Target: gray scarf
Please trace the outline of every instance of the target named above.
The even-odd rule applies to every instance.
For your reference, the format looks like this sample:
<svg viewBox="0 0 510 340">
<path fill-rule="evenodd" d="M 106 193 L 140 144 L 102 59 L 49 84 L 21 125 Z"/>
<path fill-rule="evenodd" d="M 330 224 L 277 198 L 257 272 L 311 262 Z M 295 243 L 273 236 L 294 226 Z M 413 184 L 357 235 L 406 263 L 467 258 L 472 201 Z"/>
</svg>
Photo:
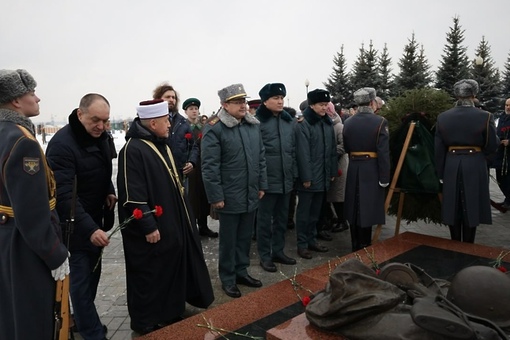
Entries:
<svg viewBox="0 0 510 340">
<path fill-rule="evenodd" d="M 23 116 L 15 111 L 9 109 L 1 108 L 0 109 L 0 122 L 4 121 L 6 122 L 10 122 L 24 127 L 27 129 L 35 136 L 35 127 L 34 125 L 29 118 Z"/>
</svg>

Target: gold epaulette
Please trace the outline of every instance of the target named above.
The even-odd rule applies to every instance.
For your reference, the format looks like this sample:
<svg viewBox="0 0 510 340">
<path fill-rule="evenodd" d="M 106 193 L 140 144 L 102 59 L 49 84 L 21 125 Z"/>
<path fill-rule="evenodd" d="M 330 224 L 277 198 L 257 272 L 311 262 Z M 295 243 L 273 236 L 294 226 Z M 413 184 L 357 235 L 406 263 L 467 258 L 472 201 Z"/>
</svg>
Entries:
<svg viewBox="0 0 510 340">
<path fill-rule="evenodd" d="M 209 120 L 208 124 L 211 125 L 211 126 L 216 124 L 219 120 L 220 119 L 216 116 L 214 117 L 213 118 Z"/>
</svg>

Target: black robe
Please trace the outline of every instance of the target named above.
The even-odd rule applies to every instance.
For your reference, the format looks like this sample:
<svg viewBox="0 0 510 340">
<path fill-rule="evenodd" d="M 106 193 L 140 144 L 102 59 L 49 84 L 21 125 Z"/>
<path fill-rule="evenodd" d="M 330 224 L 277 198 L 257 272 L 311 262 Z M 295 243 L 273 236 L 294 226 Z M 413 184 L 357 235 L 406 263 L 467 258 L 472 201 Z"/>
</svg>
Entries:
<svg viewBox="0 0 510 340">
<path fill-rule="evenodd" d="M 134 209 L 138 208 L 145 212 L 153 209 L 157 204 L 163 208 L 163 213 L 159 218 L 151 213 L 138 220 L 134 220 L 122 230 L 126 266 L 128 307 L 132 329 L 140 329 L 173 320 L 184 313 L 185 301 L 199 308 L 207 308 L 214 300 L 210 278 L 202 250 L 197 227 L 179 181 L 175 174 L 175 165 L 164 139 L 159 139 L 141 125 L 136 118 L 126 136 L 127 142 L 119 154 L 119 165 L 117 178 L 119 198 L 119 221 L 123 221 L 131 215 Z M 148 243 L 144 236 L 156 230 L 160 232 L 161 240 L 154 244 Z"/>
</svg>

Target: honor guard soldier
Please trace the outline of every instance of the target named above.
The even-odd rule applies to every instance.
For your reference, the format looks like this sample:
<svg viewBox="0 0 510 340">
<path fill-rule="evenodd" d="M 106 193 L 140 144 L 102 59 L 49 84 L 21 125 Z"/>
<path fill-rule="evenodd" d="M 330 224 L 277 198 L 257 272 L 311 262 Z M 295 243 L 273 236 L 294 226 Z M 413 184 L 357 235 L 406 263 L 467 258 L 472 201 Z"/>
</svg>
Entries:
<svg viewBox="0 0 510 340">
<path fill-rule="evenodd" d="M 350 226 L 352 250 L 355 251 L 371 245 L 372 225 L 385 224 L 385 212 L 384 208 L 385 194 L 385 187 L 389 186 L 390 176 L 390 164 L 388 123 L 386 119 L 373 113 L 377 110 L 376 91 L 372 88 L 366 87 L 355 91 L 354 96 L 354 101 L 358 108 L 358 112 L 344 122 L 343 138 L 345 150 L 349 155 L 349 162 L 347 174 L 344 209 L 345 217 Z"/>
<path fill-rule="evenodd" d="M 488 176 L 486 157 L 497 150 L 499 143 L 493 117 L 489 112 L 478 109 L 474 105 L 474 100 L 479 88 L 478 83 L 471 79 L 464 79 L 454 84 L 454 95 L 458 100 L 455 107 L 440 114 L 437 119 L 435 138 L 435 151 L 436 171 L 443 185 L 442 194 L 442 221 L 449 226 L 452 240 L 474 243 L 477 225 L 481 224 L 492 224 Z"/>
<path fill-rule="evenodd" d="M 56 291 L 56 280 L 63 280 L 69 272 L 68 252 L 61 241 L 59 219 L 55 209 L 56 201 L 55 179 L 35 135 L 34 125 L 29 118 L 39 115 L 39 99 L 35 94 L 36 81 L 26 70 L 0 70 L 0 231 L 0 339 L 52 339 L 54 328 L 54 310 Z"/>
</svg>

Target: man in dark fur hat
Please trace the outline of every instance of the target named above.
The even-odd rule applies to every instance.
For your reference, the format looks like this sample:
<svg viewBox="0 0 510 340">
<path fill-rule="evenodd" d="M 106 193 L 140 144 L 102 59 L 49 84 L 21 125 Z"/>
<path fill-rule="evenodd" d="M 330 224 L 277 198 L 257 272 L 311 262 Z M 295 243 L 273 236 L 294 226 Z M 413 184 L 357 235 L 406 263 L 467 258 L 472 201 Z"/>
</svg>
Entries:
<svg viewBox="0 0 510 340">
<path fill-rule="evenodd" d="M 327 248 L 317 242 L 317 224 L 321 211 L 323 198 L 328 189 L 331 181 L 338 176 L 337 166 L 336 145 L 332 120 L 326 114 L 328 104 L 331 98 L 327 90 L 317 89 L 308 93 L 307 98 L 307 106 L 303 112 L 304 119 L 298 123 L 295 130 L 296 136 L 296 156 L 298 171 L 298 178 L 296 188 L 299 196 L 296 218 L 296 223 L 298 254 L 301 258 L 311 259 L 312 255 L 310 251 L 327 252 Z"/>
<path fill-rule="evenodd" d="M 268 186 L 264 196 L 260 201 L 257 217 L 257 246 L 261 267 L 268 272 L 277 272 L 275 262 L 290 265 L 296 264 L 296 260 L 284 254 L 285 234 L 287 223 L 290 194 L 293 188 L 295 173 L 295 136 L 293 132 L 295 124 L 290 114 L 283 110 L 284 100 L 286 89 L 283 83 L 268 83 L 259 92 L 262 103 L 256 111 L 256 117 L 260 122 L 261 135 L 264 144 L 267 170 Z"/>
</svg>

